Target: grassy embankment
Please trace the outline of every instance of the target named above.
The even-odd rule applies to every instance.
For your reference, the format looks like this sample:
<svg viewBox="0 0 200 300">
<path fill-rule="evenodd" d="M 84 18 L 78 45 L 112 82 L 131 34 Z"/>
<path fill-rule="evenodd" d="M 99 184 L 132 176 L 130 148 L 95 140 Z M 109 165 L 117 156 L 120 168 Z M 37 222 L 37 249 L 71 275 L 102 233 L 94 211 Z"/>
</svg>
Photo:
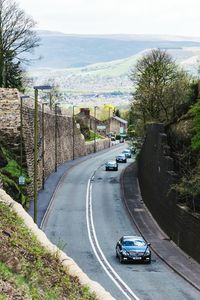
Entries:
<svg viewBox="0 0 200 300">
<path fill-rule="evenodd" d="M 7 206 L 0 202 L 0 213 L 1 217 L 0 226 L 0 300 L 9 299 L 17 299 L 54 300 L 58 299 L 81 300 L 92 300 L 97 299 L 95 295 L 89 292 L 89 287 L 81 286 L 77 277 L 70 276 L 60 263 L 56 255 L 52 255 L 43 247 L 39 243 L 36 238 L 24 224 L 22 220 Z"/>
</svg>

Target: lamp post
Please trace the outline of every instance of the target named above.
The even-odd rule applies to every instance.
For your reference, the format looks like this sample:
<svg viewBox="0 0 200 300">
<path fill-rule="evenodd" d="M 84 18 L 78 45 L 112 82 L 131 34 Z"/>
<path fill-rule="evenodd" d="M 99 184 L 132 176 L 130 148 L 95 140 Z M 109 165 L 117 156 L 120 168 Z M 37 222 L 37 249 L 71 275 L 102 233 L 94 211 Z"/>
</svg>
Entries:
<svg viewBox="0 0 200 300">
<path fill-rule="evenodd" d="M 75 114 L 74 110 L 76 106 L 74 104 L 73 106 L 73 131 L 72 136 L 73 134 L 73 161 L 75 158 L 75 115 L 74 112 Z"/>
<path fill-rule="evenodd" d="M 51 91 L 49 96 L 51 97 L 49 97 L 50 103 L 50 108 L 52 111 L 52 94 Z"/>
<path fill-rule="evenodd" d="M 42 105 L 42 188 L 44 191 L 45 175 L 45 125 L 44 110 L 44 106 L 48 104 L 48 102 L 43 102 Z"/>
<path fill-rule="evenodd" d="M 109 107 L 109 147 L 111 147 L 111 138 L 110 134 L 111 130 L 111 109 L 113 108 Z"/>
<path fill-rule="evenodd" d="M 58 103 L 55 103 L 54 112 L 55 112 L 54 116 L 55 114 L 55 130 L 54 128 L 55 132 L 55 172 L 57 172 L 57 109 Z"/>
<path fill-rule="evenodd" d="M 41 90 L 47 90 L 51 89 L 51 86 L 45 85 L 41 86 L 34 86 L 34 100 L 35 104 L 34 111 L 34 222 L 37 223 L 37 192 L 38 186 L 37 182 L 38 172 L 38 165 L 37 167 L 38 159 L 38 91 Z"/>
<path fill-rule="evenodd" d="M 95 121 L 94 126 L 94 154 L 96 151 L 96 111 L 98 107 L 96 106 L 94 106 L 94 119 L 95 117 L 94 123 Z"/>
</svg>

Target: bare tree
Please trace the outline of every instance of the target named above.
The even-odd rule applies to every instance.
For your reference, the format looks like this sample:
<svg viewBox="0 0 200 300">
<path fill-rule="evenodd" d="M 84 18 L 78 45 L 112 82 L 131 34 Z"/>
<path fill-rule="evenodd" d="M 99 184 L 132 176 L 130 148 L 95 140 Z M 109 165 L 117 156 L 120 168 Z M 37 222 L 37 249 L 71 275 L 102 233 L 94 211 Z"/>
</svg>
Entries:
<svg viewBox="0 0 200 300">
<path fill-rule="evenodd" d="M 8 87 L 10 80 L 9 78 L 13 75 L 8 72 L 13 68 L 11 66 L 12 64 L 20 70 L 22 61 L 27 61 L 23 55 L 26 52 L 30 52 L 38 45 L 39 39 L 35 31 L 34 32 L 35 23 L 32 17 L 26 15 L 24 11 L 20 9 L 17 3 L 13 0 L 0 0 L 0 87 Z"/>
<path fill-rule="evenodd" d="M 134 99 L 137 104 L 137 107 L 140 111 L 145 121 L 154 121 L 168 122 L 176 116 L 178 106 L 185 102 L 188 96 L 190 80 L 186 72 L 179 68 L 168 53 L 159 49 L 155 49 L 142 57 L 137 63 L 131 75 L 131 78 L 136 87 L 136 91 L 134 95 Z"/>
</svg>

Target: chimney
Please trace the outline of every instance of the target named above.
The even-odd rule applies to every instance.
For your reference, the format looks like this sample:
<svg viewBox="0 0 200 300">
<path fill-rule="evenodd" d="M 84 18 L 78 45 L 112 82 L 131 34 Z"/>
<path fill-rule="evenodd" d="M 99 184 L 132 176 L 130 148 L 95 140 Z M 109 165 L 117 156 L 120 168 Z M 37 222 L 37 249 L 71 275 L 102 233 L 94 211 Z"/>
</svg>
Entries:
<svg viewBox="0 0 200 300">
<path fill-rule="evenodd" d="M 88 108 L 81 108 L 80 110 L 80 114 L 84 116 L 90 116 L 90 109 Z"/>
</svg>

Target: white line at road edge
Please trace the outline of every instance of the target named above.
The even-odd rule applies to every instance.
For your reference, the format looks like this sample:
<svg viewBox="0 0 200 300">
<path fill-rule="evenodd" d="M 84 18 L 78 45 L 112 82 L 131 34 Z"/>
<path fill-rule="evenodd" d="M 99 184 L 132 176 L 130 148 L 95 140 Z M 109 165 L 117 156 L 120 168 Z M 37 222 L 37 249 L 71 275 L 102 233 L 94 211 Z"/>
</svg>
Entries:
<svg viewBox="0 0 200 300">
<path fill-rule="evenodd" d="M 88 181 L 87 187 L 86 200 L 86 213 L 87 227 L 89 239 L 93 250 L 99 262 L 107 274 L 111 279 L 117 287 L 118 287 L 128 300 L 140 300 L 126 284 L 115 271 L 109 263 L 105 257 L 99 245 L 95 230 L 93 218 L 92 203 L 92 186 L 91 181 L 94 177 L 93 175 Z M 100 256 L 97 252 L 101 253 L 101 258 Z M 122 284 L 123 288 L 121 286 Z"/>
</svg>

